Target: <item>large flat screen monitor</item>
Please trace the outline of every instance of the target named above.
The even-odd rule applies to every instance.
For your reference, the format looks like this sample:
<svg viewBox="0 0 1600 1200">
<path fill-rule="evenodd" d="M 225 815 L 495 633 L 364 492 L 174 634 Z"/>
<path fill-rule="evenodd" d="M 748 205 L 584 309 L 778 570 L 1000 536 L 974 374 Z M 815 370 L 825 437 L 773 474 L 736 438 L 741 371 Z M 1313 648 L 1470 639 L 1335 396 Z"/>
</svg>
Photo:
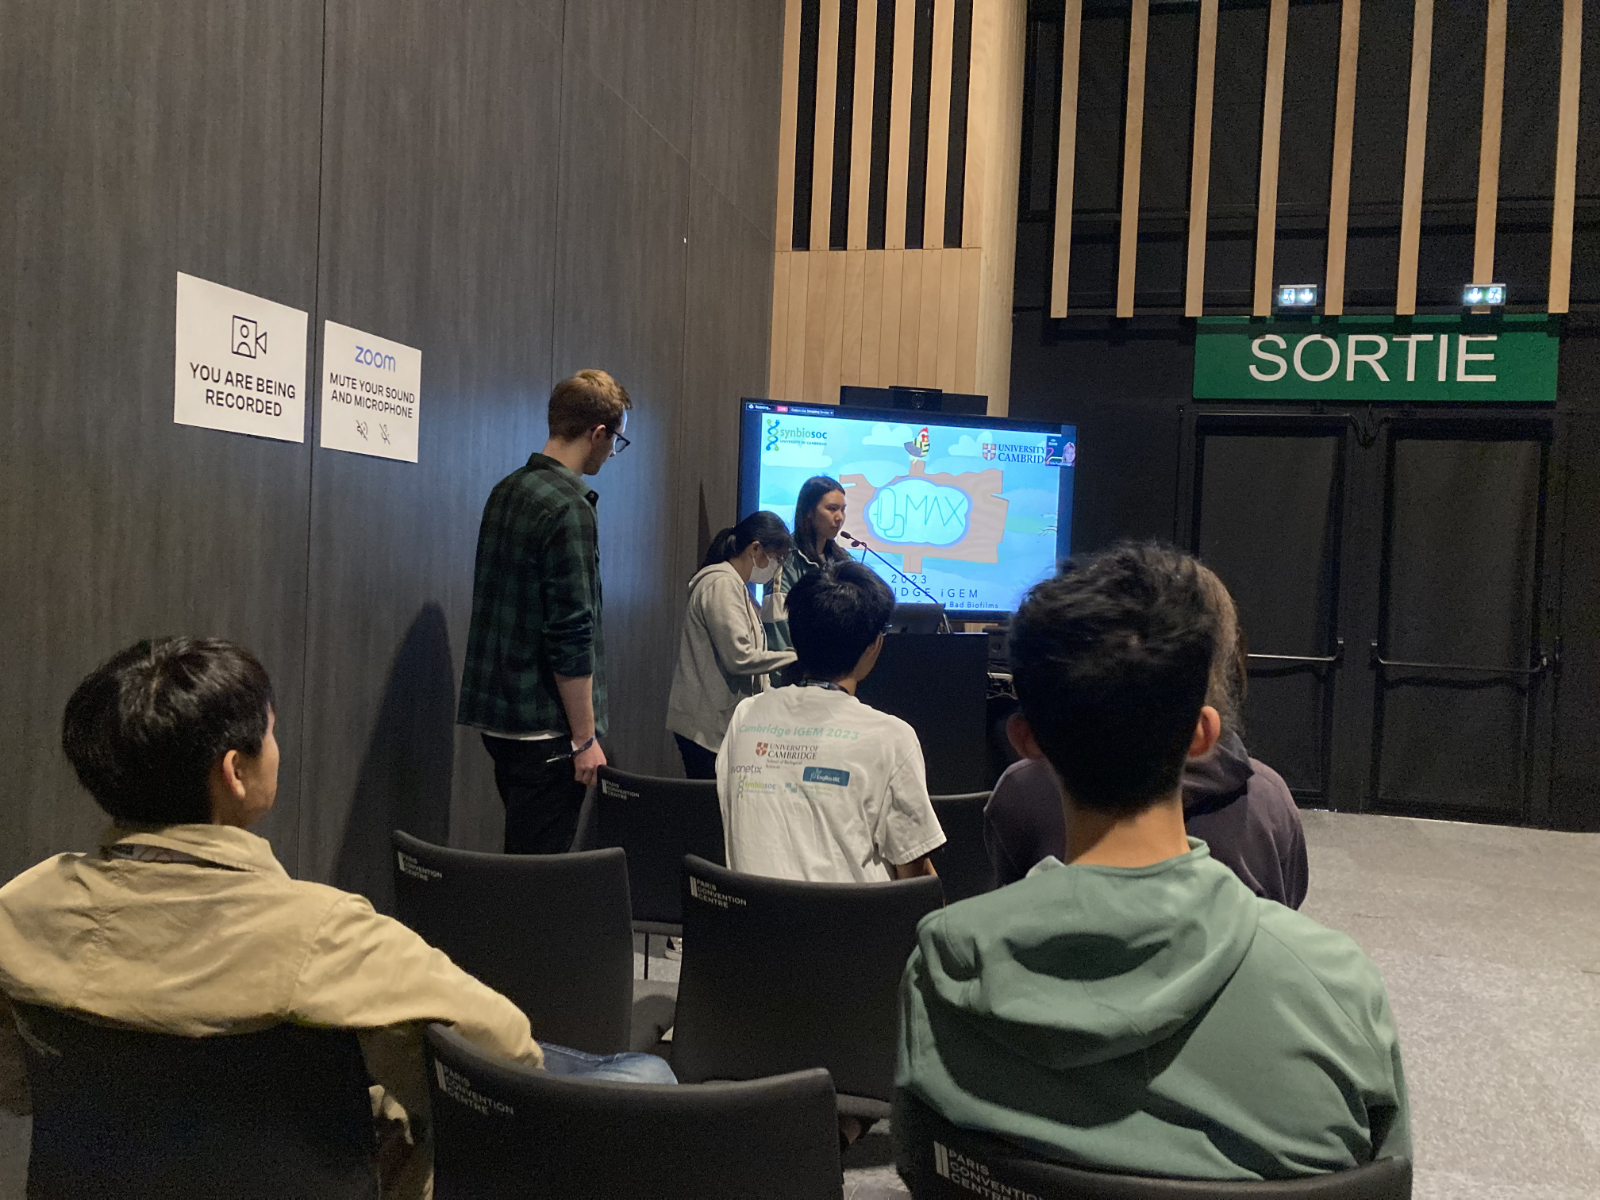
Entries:
<svg viewBox="0 0 1600 1200">
<path fill-rule="evenodd" d="M 807 479 L 822 474 L 842 483 L 847 503 L 846 530 L 908 575 L 959 619 L 992 619 L 1013 612 L 1029 586 L 1052 573 L 1058 559 L 1069 554 L 1076 426 L 971 416 L 791 404 L 748 399 L 741 402 L 739 516 L 767 508 L 792 524 L 797 495 Z M 927 599 L 871 554 L 851 550 L 884 578 L 900 601 L 919 602 Z"/>
</svg>

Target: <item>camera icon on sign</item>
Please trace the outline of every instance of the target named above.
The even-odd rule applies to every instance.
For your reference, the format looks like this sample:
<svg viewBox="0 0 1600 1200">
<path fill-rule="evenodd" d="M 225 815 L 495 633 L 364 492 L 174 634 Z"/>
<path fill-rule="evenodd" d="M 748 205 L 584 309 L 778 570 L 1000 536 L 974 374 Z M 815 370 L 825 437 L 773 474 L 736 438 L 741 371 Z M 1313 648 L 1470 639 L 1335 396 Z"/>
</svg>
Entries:
<svg viewBox="0 0 1600 1200">
<path fill-rule="evenodd" d="M 235 315 L 232 319 L 232 354 L 253 359 L 257 357 L 258 352 L 265 355 L 267 348 L 267 332 L 259 329 L 256 320 Z"/>
</svg>

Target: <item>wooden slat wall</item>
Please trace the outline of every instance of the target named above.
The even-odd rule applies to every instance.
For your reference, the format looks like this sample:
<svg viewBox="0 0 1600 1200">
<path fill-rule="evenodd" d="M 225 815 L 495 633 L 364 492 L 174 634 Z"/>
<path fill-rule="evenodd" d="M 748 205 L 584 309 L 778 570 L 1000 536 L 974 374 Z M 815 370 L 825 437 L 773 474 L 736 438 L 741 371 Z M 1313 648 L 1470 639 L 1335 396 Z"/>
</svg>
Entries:
<svg viewBox="0 0 1600 1200">
<path fill-rule="evenodd" d="M 774 244 L 779 251 L 792 249 L 793 231 L 801 13 L 801 0 L 786 0 L 779 139 L 779 155 Z"/>
<path fill-rule="evenodd" d="M 868 214 L 873 118 L 873 90 L 875 58 L 871 50 L 876 44 L 877 4 L 874 0 L 859 3 L 856 36 L 857 56 L 853 92 L 852 143 L 847 247 L 852 250 L 865 250 L 867 243 Z"/>
<path fill-rule="evenodd" d="M 1550 276 L 1547 309 L 1552 313 L 1568 312 L 1574 215 L 1582 37 L 1583 0 L 1564 0 L 1557 149 Z"/>
<path fill-rule="evenodd" d="M 1396 314 L 1410 315 L 1415 313 L 1425 155 L 1432 40 L 1433 0 L 1414 0 L 1413 43 L 1397 283 Z"/>
<path fill-rule="evenodd" d="M 1191 182 L 1190 211 L 1186 276 L 1185 316 L 1202 315 L 1204 287 L 1215 66 L 1218 13 L 1218 0 L 1201 0 L 1198 35 Z"/>
<path fill-rule="evenodd" d="M 915 7 L 914 0 L 896 0 L 895 35 L 891 80 L 891 116 L 888 155 L 887 202 L 885 243 L 887 251 L 905 248 L 905 236 L 910 144 L 911 88 Z"/>
<path fill-rule="evenodd" d="M 928 127 L 928 138 L 923 247 L 942 246 L 943 239 L 949 144 L 954 26 L 954 3 L 950 0 L 935 4 L 933 18 L 933 40 Z"/>
<path fill-rule="evenodd" d="M 784 396 L 790 389 L 789 350 L 790 279 L 794 261 L 792 256 L 801 10 L 801 0 L 786 0 L 780 109 L 778 173 L 774 233 L 775 260 L 772 329 L 769 359 L 769 393 Z"/>
<path fill-rule="evenodd" d="M 816 116 L 814 130 L 810 249 L 828 249 L 830 230 L 840 11 L 839 0 L 820 0 L 819 46 L 816 79 Z"/>
<path fill-rule="evenodd" d="M 989 139 L 994 145 L 984 186 L 980 268 L 977 357 L 975 391 L 989 396 L 989 413 L 1002 416 L 1008 412 L 1013 316 L 1013 295 L 1020 172 L 1024 64 L 1026 44 L 1026 3 L 1021 0 L 991 0 L 974 6 L 974 42 L 981 25 L 987 40 L 987 56 L 982 67 L 992 82 L 985 111 L 969 118 L 969 146 L 974 139 Z"/>
<path fill-rule="evenodd" d="M 1323 312 L 1333 316 L 1343 315 L 1349 202 L 1351 175 L 1360 14 L 1360 0 L 1343 0 L 1330 190 L 1328 251 Z"/>
<path fill-rule="evenodd" d="M 871 0 L 860 0 L 856 20 L 856 59 L 850 77 L 853 94 L 847 249 L 830 249 L 833 133 L 838 64 L 839 0 L 824 0 L 820 30 L 810 249 L 788 250 L 792 240 L 795 120 L 785 115 L 780 126 L 780 190 L 788 185 L 788 226 L 780 224 L 775 269 L 770 391 L 773 398 L 836 404 L 841 384 L 930 386 L 991 396 L 991 412 L 1005 412 L 1009 384 L 1010 319 L 1026 12 L 1025 0 L 979 0 L 973 7 L 960 246 L 944 246 L 956 0 L 935 0 L 926 185 L 923 198 L 924 249 L 904 248 L 909 167 L 914 2 L 897 0 L 890 88 L 884 250 L 866 250 L 877 7 Z M 798 95 L 799 61 L 786 45 L 784 102 Z M 798 2 L 793 0 L 791 36 L 798 41 Z"/>
<path fill-rule="evenodd" d="M 1065 0 L 1060 101 L 1060 117 L 1051 297 L 1051 317 L 1065 317 L 1067 312 L 1074 186 L 1082 11 L 1082 0 Z M 1212 49 L 1214 58 L 1215 12 L 1217 0 L 1202 0 L 1211 9 Z M 1204 19 L 1202 15 L 1201 45 L 1205 45 Z M 1209 90 L 1207 128 L 1209 132 Z"/>
<path fill-rule="evenodd" d="M 850 70 L 854 97 L 847 251 L 828 249 L 839 1 L 821 0 L 810 250 L 791 252 L 798 59 L 794 46 L 785 46 L 777 262 L 773 275 L 772 396 L 833 403 L 841 384 L 933 386 L 988 394 L 997 415 L 1007 409 L 1026 0 L 978 0 L 972 8 L 961 245 L 943 247 L 956 17 L 956 0 L 933 0 L 926 184 L 921 198 L 925 249 L 906 249 L 915 1 L 894 0 L 884 250 L 866 250 L 878 6 L 862 0 L 855 14 L 857 57 Z M 1277 193 L 1288 29 L 1290 0 L 1269 0 L 1252 309 L 1258 317 L 1273 312 Z M 1396 299 L 1398 314 L 1415 313 L 1435 0 L 1413 0 L 1413 36 Z M 1343 0 L 1332 152 L 1324 313 L 1343 314 L 1361 1 Z M 1200 0 L 1184 314 L 1203 314 L 1219 0 Z M 1570 280 L 1580 84 L 1582 0 L 1565 0 L 1549 311 L 1566 312 Z M 1131 0 L 1116 315 L 1134 315 L 1149 0 Z M 1494 273 L 1508 0 L 1485 0 L 1488 12 L 1473 278 L 1487 283 Z M 1083 0 L 1062 0 L 1064 22 L 1050 316 L 1067 317 Z M 799 38 L 799 0 L 786 0 L 786 30 L 792 42 Z"/>
<path fill-rule="evenodd" d="M 1258 193 L 1256 257 L 1252 312 L 1256 316 L 1267 316 L 1272 312 L 1273 273 L 1284 80 L 1289 0 L 1271 0 L 1263 110 Z"/>
<path fill-rule="evenodd" d="M 1123 166 L 1122 200 L 1116 309 L 1117 317 L 1133 316 L 1141 168 L 1145 71 L 1148 37 L 1149 0 L 1133 0 L 1130 33 Z"/>
<path fill-rule="evenodd" d="M 1488 9 L 1480 145 L 1480 162 L 1477 199 L 1473 282 L 1492 282 L 1494 270 L 1495 246 L 1507 25 L 1507 0 L 1488 0 Z"/>
</svg>

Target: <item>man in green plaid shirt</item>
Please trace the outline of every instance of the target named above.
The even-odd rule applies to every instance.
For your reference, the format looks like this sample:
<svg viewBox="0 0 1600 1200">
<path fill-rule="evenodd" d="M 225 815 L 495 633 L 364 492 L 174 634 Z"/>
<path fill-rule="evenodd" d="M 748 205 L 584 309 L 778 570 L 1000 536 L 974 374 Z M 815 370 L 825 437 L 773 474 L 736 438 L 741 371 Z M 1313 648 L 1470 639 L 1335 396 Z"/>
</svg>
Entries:
<svg viewBox="0 0 1600 1200">
<path fill-rule="evenodd" d="M 595 494 L 583 481 L 629 444 L 623 433 L 631 401 L 625 389 L 603 370 L 584 370 L 555 386 L 548 409 L 549 439 L 543 451 L 496 485 L 485 507 L 478 540 L 473 605 L 457 721 L 480 730 L 495 764 L 496 783 L 506 808 L 506 853 L 559 853 L 569 850 L 584 792 L 606 760 L 598 738 L 606 732 L 604 653 Z"/>
</svg>

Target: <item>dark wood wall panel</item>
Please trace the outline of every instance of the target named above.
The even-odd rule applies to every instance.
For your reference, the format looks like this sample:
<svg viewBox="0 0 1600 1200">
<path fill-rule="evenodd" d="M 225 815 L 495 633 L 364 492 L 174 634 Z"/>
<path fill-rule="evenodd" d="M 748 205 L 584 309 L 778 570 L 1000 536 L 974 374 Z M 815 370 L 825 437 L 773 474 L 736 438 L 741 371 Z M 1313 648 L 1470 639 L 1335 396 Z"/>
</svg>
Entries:
<svg viewBox="0 0 1600 1200">
<path fill-rule="evenodd" d="M 583 365 L 610 369 L 635 395 L 634 446 L 599 476 L 615 756 L 636 770 L 677 772 L 663 724 L 685 581 L 700 550 L 702 484 L 711 521 L 733 512 L 734 401 L 762 390 L 766 366 L 783 9 L 778 5 L 480 0 L 447 6 L 354 0 L 118 5 L 0 0 L 0 288 L 6 321 L 0 340 L 0 637 L 10 649 L 0 679 L 0 879 L 58 849 L 87 846 L 102 820 L 73 782 L 56 745 L 61 704 L 87 668 L 134 638 L 162 631 L 220 632 L 256 648 L 275 677 L 285 746 L 279 809 L 266 828 L 289 869 L 388 897 L 391 826 L 477 848 L 498 847 L 502 820 L 486 753 L 453 719 L 469 616 L 476 528 L 489 488 L 543 444 L 550 382 Z M 308 361 L 308 443 L 297 446 L 172 425 L 173 276 L 180 269 L 308 310 L 314 348 L 327 317 L 422 349 L 421 462 L 409 464 L 314 449 L 320 357 Z"/>
<path fill-rule="evenodd" d="M 627 387 L 635 405 L 627 430 L 633 444 L 596 477 L 602 549 L 610 723 L 609 754 L 620 766 L 649 772 L 663 760 L 665 700 L 671 677 L 676 633 L 670 596 L 675 587 L 672 453 L 682 397 L 682 368 L 688 221 L 688 159 L 594 74 L 569 44 L 564 109 L 554 374 L 559 378 L 585 367 L 604 367 Z"/>
<path fill-rule="evenodd" d="M 775 72 L 781 72 L 783 15 L 776 4 L 729 4 L 711 0 L 700 0 L 697 13 L 691 168 L 758 230 L 770 235 L 776 203 L 777 170 L 770 160 L 779 119 L 780 90 L 772 85 Z M 748 261 L 729 261 L 727 279 L 745 279 Z M 759 353 L 765 359 L 766 349 L 751 351 L 741 341 L 726 348 L 733 354 Z"/>
<path fill-rule="evenodd" d="M 561 39 L 534 9 L 500 0 L 464 0 L 444 8 L 415 0 L 334 0 L 329 4 L 321 275 L 323 316 L 421 349 L 423 369 L 418 464 L 318 449 L 313 472 L 307 690 L 306 810 L 300 827 L 305 871 L 386 902 L 392 887 L 387 837 L 395 826 L 439 842 L 451 836 L 453 775 L 462 827 L 495 840 L 499 807 L 486 754 L 473 736 L 456 739 L 455 710 L 470 613 L 475 545 L 482 507 L 492 485 L 543 445 L 549 385 L 561 72 Z"/>
<path fill-rule="evenodd" d="M 767 357 L 756 334 L 771 301 L 762 302 L 761 289 L 771 290 L 770 262 L 772 243 L 770 224 L 757 228 L 702 176 L 695 172 L 691 182 L 690 244 L 684 360 L 684 410 L 680 426 L 673 493 L 678 499 L 676 586 L 672 593 L 676 620 L 686 603 L 686 584 L 708 546 L 710 536 L 736 520 L 738 436 L 734 421 L 736 399 L 766 395 Z M 766 275 L 742 267 L 765 251 L 770 267 Z"/>
<path fill-rule="evenodd" d="M 648 4 L 634 0 L 568 0 L 565 33 L 567 48 L 606 86 L 686 159 L 690 149 L 696 52 L 697 0 L 654 0 Z"/>
<path fill-rule="evenodd" d="M 172 422 L 175 275 L 179 270 L 314 311 L 322 5 L 319 0 L 222 0 L 204 5 L 0 0 L 0 469 L 0 761 L 0 880 L 52 852 L 89 846 L 105 819 L 78 787 L 58 748 L 61 708 L 78 679 L 106 656 L 141 637 L 177 632 L 226 635 L 254 648 L 273 675 L 280 709 L 284 770 L 278 810 L 265 826 L 289 869 L 295 869 L 306 555 L 309 447 L 177 425 Z"/>
</svg>

